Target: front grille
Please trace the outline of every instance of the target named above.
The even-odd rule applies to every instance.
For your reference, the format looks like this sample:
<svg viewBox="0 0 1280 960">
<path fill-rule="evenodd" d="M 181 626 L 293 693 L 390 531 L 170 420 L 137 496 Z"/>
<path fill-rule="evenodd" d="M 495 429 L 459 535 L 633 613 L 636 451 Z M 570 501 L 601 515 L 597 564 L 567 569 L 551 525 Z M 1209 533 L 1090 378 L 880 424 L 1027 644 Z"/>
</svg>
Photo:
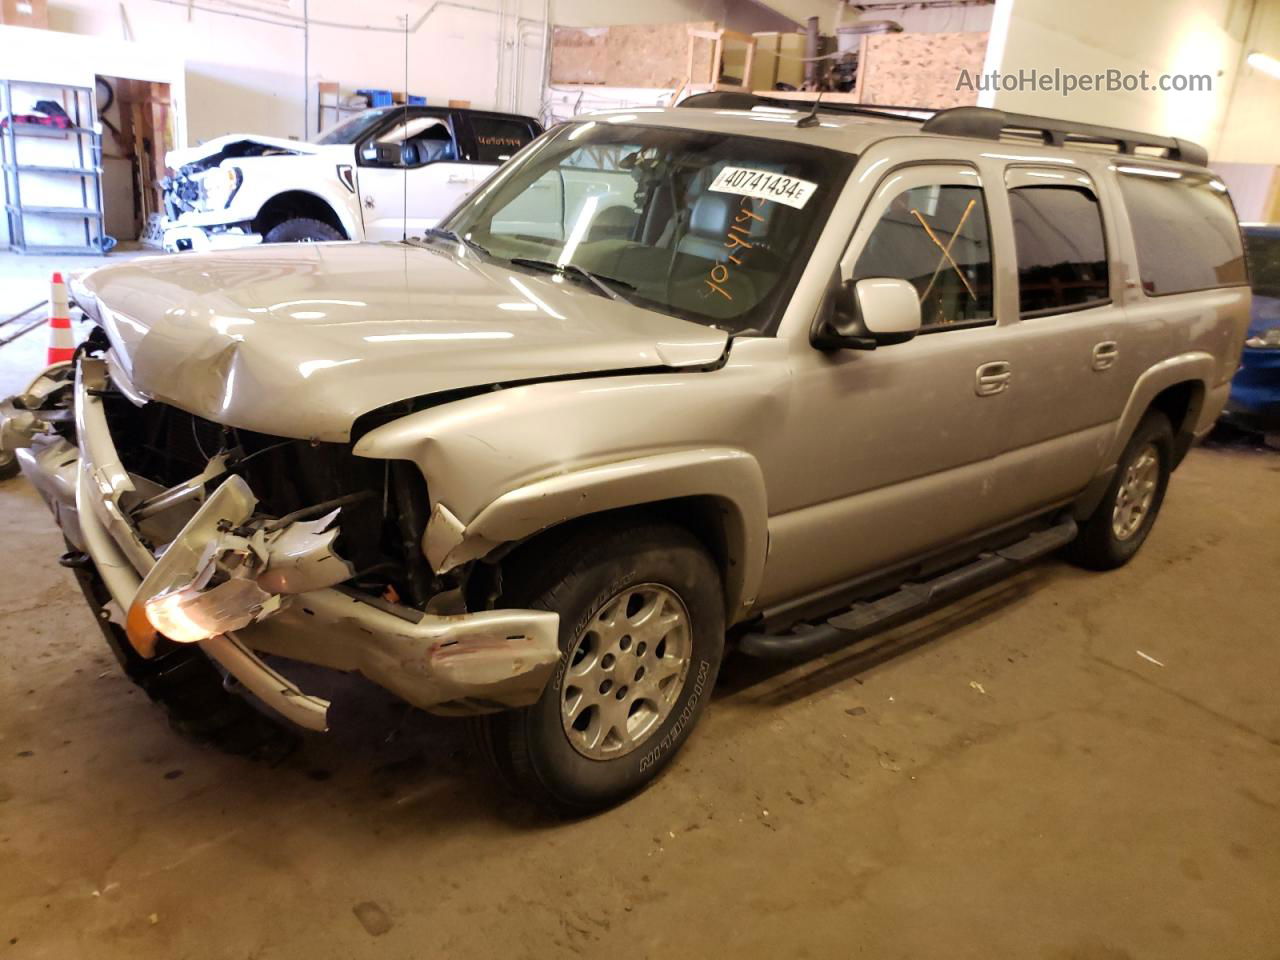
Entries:
<svg viewBox="0 0 1280 960">
<path fill-rule="evenodd" d="M 436 591 L 420 549 L 428 502 L 426 487 L 420 472 L 408 462 L 371 460 L 354 456 L 350 444 L 317 442 L 277 437 L 220 425 L 165 404 L 151 403 L 139 408 L 119 394 L 103 396 L 108 423 L 121 463 L 130 472 L 168 489 L 199 474 L 213 455 L 224 450 L 234 455 L 230 472 L 242 476 L 257 497 L 261 514 L 278 517 L 350 494 L 365 493 L 368 497 L 343 507 L 338 520 L 340 534 L 334 547 L 358 572 L 353 586 L 376 595 L 388 595 L 388 586 L 401 601 L 421 606 Z"/>
</svg>

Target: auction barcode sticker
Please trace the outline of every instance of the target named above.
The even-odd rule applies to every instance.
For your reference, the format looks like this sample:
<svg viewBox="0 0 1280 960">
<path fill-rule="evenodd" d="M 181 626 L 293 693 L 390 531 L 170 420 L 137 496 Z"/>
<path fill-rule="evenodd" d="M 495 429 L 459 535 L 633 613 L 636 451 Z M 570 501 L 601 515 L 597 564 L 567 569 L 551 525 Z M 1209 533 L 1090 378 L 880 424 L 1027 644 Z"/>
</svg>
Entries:
<svg viewBox="0 0 1280 960">
<path fill-rule="evenodd" d="M 736 194 L 764 200 L 772 200 L 798 209 L 804 207 L 818 186 L 813 182 L 768 171 L 726 166 L 720 172 L 709 187 L 710 191 Z"/>
</svg>

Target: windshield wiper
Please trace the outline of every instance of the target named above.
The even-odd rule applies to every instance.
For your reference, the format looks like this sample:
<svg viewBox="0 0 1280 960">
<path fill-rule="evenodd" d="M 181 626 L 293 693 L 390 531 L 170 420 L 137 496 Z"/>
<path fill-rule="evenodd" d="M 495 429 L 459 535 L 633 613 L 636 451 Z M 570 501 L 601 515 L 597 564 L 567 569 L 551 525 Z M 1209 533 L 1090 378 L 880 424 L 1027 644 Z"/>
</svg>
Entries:
<svg viewBox="0 0 1280 960">
<path fill-rule="evenodd" d="M 508 261 L 513 264 L 575 277 L 588 281 L 610 298 L 616 300 L 624 299 L 613 287 L 620 287 L 634 292 L 637 288 L 633 285 L 620 279 L 595 274 L 576 264 L 570 263 L 560 263 L 535 258 L 515 257 Z"/>
<path fill-rule="evenodd" d="M 481 255 L 487 255 L 489 251 L 485 247 L 468 237 L 463 236 L 450 229 L 434 227 L 425 230 L 425 237 L 443 239 L 455 242 Z"/>
</svg>

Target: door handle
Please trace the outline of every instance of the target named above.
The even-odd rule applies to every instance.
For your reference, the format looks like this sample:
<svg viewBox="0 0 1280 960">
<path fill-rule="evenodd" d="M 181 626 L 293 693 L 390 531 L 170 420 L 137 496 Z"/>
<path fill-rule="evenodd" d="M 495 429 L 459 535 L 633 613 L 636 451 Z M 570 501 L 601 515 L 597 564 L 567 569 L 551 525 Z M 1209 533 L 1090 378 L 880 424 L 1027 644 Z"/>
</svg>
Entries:
<svg viewBox="0 0 1280 960">
<path fill-rule="evenodd" d="M 992 396 L 1003 392 L 1008 389 L 1012 376 L 1010 363 L 1005 361 L 996 361 L 983 364 L 976 369 L 975 391 L 978 396 Z"/>
<path fill-rule="evenodd" d="M 470 177 L 459 175 L 451 175 L 447 178 L 447 182 L 453 184 L 466 183 L 470 183 Z"/>
<path fill-rule="evenodd" d="M 1101 371 L 1111 368 L 1115 363 L 1119 356 L 1118 346 L 1115 341 L 1103 341 L 1093 346 L 1091 367 L 1094 371 Z"/>
</svg>

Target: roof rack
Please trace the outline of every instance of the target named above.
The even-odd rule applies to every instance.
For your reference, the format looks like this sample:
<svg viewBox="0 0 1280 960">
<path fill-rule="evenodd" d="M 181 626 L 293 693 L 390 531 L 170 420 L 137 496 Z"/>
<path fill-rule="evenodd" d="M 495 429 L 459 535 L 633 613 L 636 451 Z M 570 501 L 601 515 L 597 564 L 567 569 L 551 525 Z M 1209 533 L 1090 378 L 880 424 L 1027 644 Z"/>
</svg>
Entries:
<svg viewBox="0 0 1280 960">
<path fill-rule="evenodd" d="M 1207 167 L 1208 155 L 1205 148 L 1191 141 L 1142 133 L 1137 131 L 1001 111 L 996 109 L 972 106 L 940 110 L 923 124 L 922 132 L 951 136 L 996 140 L 1007 134 L 1038 136 L 1045 145 L 1064 147 L 1086 144 L 1113 145 L 1119 153 L 1135 155 L 1138 147 L 1163 149 L 1168 159 Z"/>
<path fill-rule="evenodd" d="M 679 102 L 678 107 L 713 109 L 748 110 L 758 106 L 774 107 L 799 111 L 813 108 L 813 101 L 806 100 L 774 98 L 743 91 L 712 91 L 692 95 Z M 866 104 L 853 104 L 822 100 L 817 109 L 824 112 L 871 116 L 876 118 L 918 122 L 937 113 L 937 109 L 924 107 Z"/>
<path fill-rule="evenodd" d="M 1205 148 L 1191 141 L 1092 124 L 1007 112 L 996 109 L 972 106 L 938 109 L 925 107 L 851 104 L 823 101 L 818 107 L 820 111 L 858 115 L 894 120 L 923 122 L 922 132 L 938 135 L 997 140 L 1007 135 L 1036 137 L 1046 145 L 1061 147 L 1084 145 L 1111 145 L 1120 153 L 1136 155 L 1139 147 L 1165 150 L 1166 159 L 1207 167 L 1208 156 Z M 759 105 L 799 110 L 808 105 L 808 101 L 773 98 L 743 91 L 714 91 L 691 96 L 680 102 L 679 107 L 749 110 Z"/>
</svg>

